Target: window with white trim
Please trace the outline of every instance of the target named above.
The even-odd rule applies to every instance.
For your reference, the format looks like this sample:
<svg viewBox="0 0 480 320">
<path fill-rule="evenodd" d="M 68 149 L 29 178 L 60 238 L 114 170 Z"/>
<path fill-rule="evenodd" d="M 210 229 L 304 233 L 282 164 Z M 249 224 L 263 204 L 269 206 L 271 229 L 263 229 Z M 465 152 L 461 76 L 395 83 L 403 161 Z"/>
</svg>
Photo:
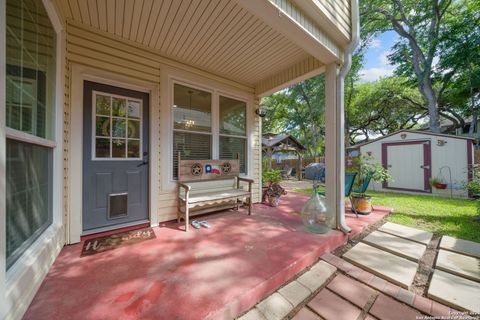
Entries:
<svg viewBox="0 0 480 320">
<path fill-rule="evenodd" d="M 6 150 L 6 244 L 7 269 L 9 268 L 52 222 L 52 193 L 54 132 L 56 48 L 56 35 L 41 0 L 6 0 L 6 94 L 5 98 L 7 131 Z"/>
<path fill-rule="evenodd" d="M 184 159 L 198 160 L 211 159 L 214 150 L 220 159 L 235 159 L 240 156 L 240 173 L 247 174 L 247 108 L 246 102 L 221 95 L 212 95 L 212 93 L 175 83 L 173 87 L 174 97 L 172 112 L 173 116 L 173 178 L 176 179 L 178 174 L 178 153 Z M 218 99 L 218 104 L 212 104 L 212 99 Z M 219 126 L 212 126 L 212 121 L 216 121 Z M 218 106 L 218 112 L 213 112 L 214 106 Z M 213 146 L 213 141 L 218 141 L 218 145 Z M 212 114 L 219 115 L 215 119 Z"/>
<path fill-rule="evenodd" d="M 219 155 L 220 159 L 236 159 L 238 155 L 240 159 L 240 173 L 246 173 L 247 138 L 246 111 L 246 103 L 242 101 L 219 95 Z"/>
<path fill-rule="evenodd" d="M 174 84 L 173 119 L 174 124 L 173 137 L 173 176 L 175 180 L 178 175 L 178 154 L 180 153 L 182 159 L 212 159 L 212 94 L 209 92 L 189 87 L 179 84 Z"/>
</svg>

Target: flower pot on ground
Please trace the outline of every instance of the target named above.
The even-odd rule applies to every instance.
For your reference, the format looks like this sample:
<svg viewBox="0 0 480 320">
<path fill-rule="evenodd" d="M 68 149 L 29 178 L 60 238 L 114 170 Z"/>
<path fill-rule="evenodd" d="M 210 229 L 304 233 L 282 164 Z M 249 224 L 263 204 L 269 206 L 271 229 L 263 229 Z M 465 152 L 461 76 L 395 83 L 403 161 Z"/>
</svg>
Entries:
<svg viewBox="0 0 480 320">
<path fill-rule="evenodd" d="M 282 180 L 281 172 L 280 170 L 270 169 L 272 170 L 267 170 L 262 173 L 262 179 L 265 186 L 264 190 L 263 201 L 268 200 L 269 205 L 276 208 L 279 204 L 281 195 L 285 195 L 287 193 L 284 188 L 280 186 L 279 182 Z"/>
<path fill-rule="evenodd" d="M 393 180 L 387 169 L 380 164 L 376 163 L 373 163 L 374 159 L 372 156 L 365 156 L 361 154 L 357 159 L 352 159 L 352 164 L 347 169 L 347 171 L 357 172 L 358 179 L 354 182 L 353 191 L 354 195 L 351 196 L 352 211 L 365 215 L 370 214 L 372 210 L 372 204 L 371 197 L 365 194 L 371 181 L 379 183 L 387 182 Z"/>
<path fill-rule="evenodd" d="M 355 209 L 358 214 L 364 215 L 369 215 L 372 211 L 372 206 L 371 197 L 367 195 L 363 194 L 359 194 L 355 195 L 352 195 L 351 199 L 352 201 L 352 208 L 356 208 Z"/>
</svg>

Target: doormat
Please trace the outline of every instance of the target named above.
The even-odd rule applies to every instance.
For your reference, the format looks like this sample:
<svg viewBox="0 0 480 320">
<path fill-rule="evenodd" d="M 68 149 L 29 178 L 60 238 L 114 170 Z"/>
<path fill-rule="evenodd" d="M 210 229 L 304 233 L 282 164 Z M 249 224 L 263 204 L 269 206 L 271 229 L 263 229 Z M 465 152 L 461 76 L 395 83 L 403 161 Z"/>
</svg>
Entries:
<svg viewBox="0 0 480 320">
<path fill-rule="evenodd" d="M 135 244 L 143 241 L 156 238 L 155 234 L 151 227 L 146 228 L 138 229 L 119 233 L 107 236 L 90 239 L 85 241 L 81 253 L 81 257 L 86 256 L 92 255 L 103 252 L 115 249 L 123 246 Z"/>
</svg>

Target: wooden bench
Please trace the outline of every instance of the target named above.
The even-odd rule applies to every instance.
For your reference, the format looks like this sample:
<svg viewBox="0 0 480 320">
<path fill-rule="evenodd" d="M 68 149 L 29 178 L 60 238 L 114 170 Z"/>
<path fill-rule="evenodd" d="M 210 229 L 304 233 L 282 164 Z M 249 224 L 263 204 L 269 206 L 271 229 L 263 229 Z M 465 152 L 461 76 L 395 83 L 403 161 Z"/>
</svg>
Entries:
<svg viewBox="0 0 480 320">
<path fill-rule="evenodd" d="M 251 215 L 252 199 L 252 185 L 254 181 L 250 179 L 240 177 L 240 164 L 238 159 L 232 160 L 182 160 L 178 154 L 178 188 L 177 219 L 179 223 L 182 218 L 185 222 L 185 231 L 189 231 L 189 220 L 190 216 L 196 215 L 208 212 L 228 209 L 233 208 L 238 209 L 239 204 L 245 199 L 248 205 L 248 214 Z M 247 190 L 243 189 L 246 183 L 248 186 Z"/>
</svg>

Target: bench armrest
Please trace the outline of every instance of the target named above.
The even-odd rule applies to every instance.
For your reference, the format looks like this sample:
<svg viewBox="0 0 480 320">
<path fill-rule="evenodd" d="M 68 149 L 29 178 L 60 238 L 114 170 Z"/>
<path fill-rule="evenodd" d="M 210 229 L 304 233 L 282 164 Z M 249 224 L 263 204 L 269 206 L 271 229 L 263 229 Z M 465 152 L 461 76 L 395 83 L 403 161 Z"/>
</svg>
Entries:
<svg viewBox="0 0 480 320">
<path fill-rule="evenodd" d="M 185 189 L 185 191 L 189 191 L 191 190 L 191 186 L 183 183 L 178 182 L 178 186 L 179 188 L 181 187 Z"/>
<path fill-rule="evenodd" d="M 182 188 L 185 190 L 185 202 L 188 203 L 189 201 L 189 195 L 191 188 L 191 186 L 183 183 L 178 182 L 177 189 L 178 187 L 178 197 L 181 198 L 180 191 L 181 187 Z"/>
<path fill-rule="evenodd" d="M 241 177 L 237 177 L 237 189 L 241 188 L 240 187 L 240 182 L 247 182 L 248 184 L 248 191 L 251 192 L 252 190 L 252 185 L 254 182 L 254 180 L 252 179 L 245 178 Z"/>
</svg>

